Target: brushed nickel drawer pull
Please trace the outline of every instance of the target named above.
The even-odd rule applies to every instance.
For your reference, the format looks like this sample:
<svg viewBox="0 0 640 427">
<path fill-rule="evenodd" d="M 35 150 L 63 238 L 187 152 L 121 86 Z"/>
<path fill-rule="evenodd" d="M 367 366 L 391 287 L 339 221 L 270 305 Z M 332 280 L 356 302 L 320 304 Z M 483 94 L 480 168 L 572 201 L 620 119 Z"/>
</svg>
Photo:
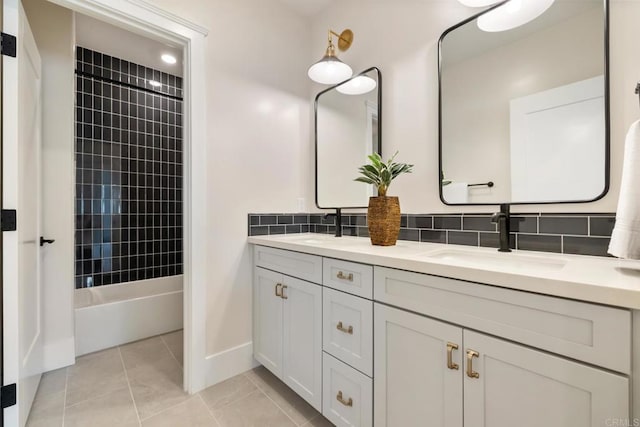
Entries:
<svg viewBox="0 0 640 427">
<path fill-rule="evenodd" d="M 278 283 L 277 283 L 275 287 L 275 296 L 280 297 L 282 297 L 282 284 Z"/>
<path fill-rule="evenodd" d="M 353 326 L 349 326 L 348 328 L 345 328 L 342 321 L 339 321 L 336 327 L 336 329 L 340 331 L 348 334 L 353 335 Z"/>
<path fill-rule="evenodd" d="M 344 400 L 342 391 L 338 391 L 336 398 L 339 402 L 345 406 L 352 407 L 353 405 L 353 400 L 352 398 L 348 398 L 348 400 Z"/>
<path fill-rule="evenodd" d="M 282 287 L 281 294 L 281 298 L 286 300 L 287 299 L 289 298 L 286 296 L 284 291 L 289 287 L 287 285 L 283 285 Z"/>
<path fill-rule="evenodd" d="M 354 278 L 353 273 L 346 274 L 341 271 L 340 270 L 337 274 L 337 278 L 342 280 L 346 280 L 352 282 Z"/>
<path fill-rule="evenodd" d="M 453 362 L 453 358 L 452 356 L 453 350 L 458 350 L 459 346 L 456 344 L 450 343 L 447 343 L 447 365 L 448 369 L 453 370 L 459 370 L 459 365 Z"/>
<path fill-rule="evenodd" d="M 467 372 L 466 372 L 468 377 L 476 379 L 479 378 L 479 373 L 473 371 L 473 357 L 477 358 L 479 357 L 479 353 L 473 350 L 468 349 L 467 352 Z"/>
</svg>

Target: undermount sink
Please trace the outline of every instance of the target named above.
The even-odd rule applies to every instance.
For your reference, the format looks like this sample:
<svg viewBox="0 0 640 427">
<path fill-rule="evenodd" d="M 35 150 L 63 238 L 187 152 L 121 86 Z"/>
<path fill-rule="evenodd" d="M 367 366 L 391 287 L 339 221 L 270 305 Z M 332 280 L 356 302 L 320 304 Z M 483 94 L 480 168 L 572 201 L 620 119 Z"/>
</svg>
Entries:
<svg viewBox="0 0 640 427">
<path fill-rule="evenodd" d="M 561 270 L 566 264 L 566 260 L 553 258 L 542 256 L 530 256 L 511 253 L 490 253 L 470 251 L 454 249 L 447 249 L 439 251 L 426 253 L 421 256 L 442 261 L 475 266 L 504 268 L 515 269 L 524 269 Z"/>
</svg>

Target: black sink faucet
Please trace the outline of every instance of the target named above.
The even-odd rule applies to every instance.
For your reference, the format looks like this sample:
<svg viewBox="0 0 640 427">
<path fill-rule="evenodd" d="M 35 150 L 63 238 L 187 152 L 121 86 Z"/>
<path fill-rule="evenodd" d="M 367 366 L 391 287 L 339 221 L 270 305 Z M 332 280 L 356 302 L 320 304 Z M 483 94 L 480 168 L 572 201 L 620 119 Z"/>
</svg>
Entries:
<svg viewBox="0 0 640 427">
<path fill-rule="evenodd" d="M 500 204 L 500 212 L 494 214 L 491 219 L 491 223 L 495 223 L 498 225 L 499 237 L 499 252 L 511 252 L 510 245 L 510 204 Z"/>
<path fill-rule="evenodd" d="M 324 219 L 328 219 L 334 217 L 335 217 L 335 237 L 342 237 L 342 219 L 341 208 L 336 208 L 336 213 L 328 213 L 324 215 Z"/>
</svg>

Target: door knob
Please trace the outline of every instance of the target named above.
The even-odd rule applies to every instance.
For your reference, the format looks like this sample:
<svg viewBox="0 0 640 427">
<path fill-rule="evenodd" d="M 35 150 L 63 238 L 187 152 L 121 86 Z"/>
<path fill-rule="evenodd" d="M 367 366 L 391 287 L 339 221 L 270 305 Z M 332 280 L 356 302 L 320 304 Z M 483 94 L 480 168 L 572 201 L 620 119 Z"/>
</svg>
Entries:
<svg viewBox="0 0 640 427">
<path fill-rule="evenodd" d="M 45 239 L 45 238 L 41 236 L 40 239 L 40 245 L 41 247 L 45 245 L 46 244 L 52 244 L 56 241 L 53 239 Z"/>
</svg>

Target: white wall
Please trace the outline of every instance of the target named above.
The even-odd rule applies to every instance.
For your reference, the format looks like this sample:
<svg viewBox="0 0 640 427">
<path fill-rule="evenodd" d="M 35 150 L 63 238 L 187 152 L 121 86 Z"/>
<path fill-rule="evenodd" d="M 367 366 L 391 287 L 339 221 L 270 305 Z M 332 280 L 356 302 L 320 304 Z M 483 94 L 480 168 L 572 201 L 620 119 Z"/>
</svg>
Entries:
<svg viewBox="0 0 640 427">
<path fill-rule="evenodd" d="M 355 33 L 354 43 L 349 51 L 338 56 L 358 71 L 375 65 L 381 69 L 383 82 L 383 151 L 385 156 L 400 150 L 398 160 L 416 163 L 413 174 L 400 177 L 391 187 L 391 194 L 400 196 L 403 213 L 492 211 L 493 207 L 446 207 L 438 198 L 438 118 L 437 41 L 443 31 L 477 11 L 463 6 L 455 0 L 418 1 L 414 0 L 384 1 L 353 0 L 328 9 L 313 20 L 312 50 L 308 62 L 314 62 L 325 47 L 325 34 L 328 27 L 338 31 L 349 26 Z M 629 125 L 640 117 L 637 97 L 632 93 L 636 83 L 640 78 L 640 57 L 634 44 L 640 37 L 640 28 L 637 24 L 640 13 L 640 2 L 629 0 L 611 0 L 611 127 L 612 157 L 611 190 L 605 198 L 597 202 L 582 204 L 529 205 L 513 208 L 516 212 L 615 212 L 619 190 L 624 140 Z M 312 184 L 306 191 L 313 191 Z"/>
<path fill-rule="evenodd" d="M 167 0 L 152 0 L 160 7 L 208 28 L 207 47 L 208 146 L 209 228 L 196 231 L 206 234 L 211 242 L 208 249 L 209 275 L 207 306 L 207 353 L 213 355 L 251 342 L 251 257 L 246 241 L 248 212 L 290 212 L 297 209 L 297 198 L 305 196 L 308 209 L 313 204 L 313 193 L 306 192 L 306 183 L 313 182 L 313 169 L 300 159 L 313 159 L 310 129 L 311 107 L 306 59 L 310 51 L 308 22 L 278 2 L 258 0 L 217 0 L 192 2 Z"/>
<path fill-rule="evenodd" d="M 43 106 L 43 129 L 42 148 L 43 233 L 45 237 L 57 240 L 53 245 L 45 246 L 42 276 L 44 281 L 44 345 L 45 371 L 72 364 L 75 360 L 73 295 L 74 287 L 74 174 L 75 167 L 73 155 L 74 137 L 74 21 L 72 12 L 43 0 L 22 0 L 29 21 L 42 58 L 43 74 L 42 88 Z"/>
</svg>

